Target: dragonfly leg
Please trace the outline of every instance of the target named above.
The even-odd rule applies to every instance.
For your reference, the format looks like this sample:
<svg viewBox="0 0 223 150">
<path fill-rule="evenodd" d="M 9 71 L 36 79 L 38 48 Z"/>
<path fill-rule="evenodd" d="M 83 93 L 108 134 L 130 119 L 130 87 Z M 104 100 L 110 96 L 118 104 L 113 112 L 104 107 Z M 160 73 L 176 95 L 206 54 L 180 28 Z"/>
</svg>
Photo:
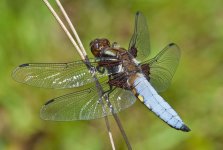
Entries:
<svg viewBox="0 0 223 150">
<path fill-rule="evenodd" d="M 110 83 L 109 86 L 109 90 L 103 92 L 105 93 L 103 94 L 107 93 L 109 97 L 109 94 L 115 90 L 117 88 L 113 88 L 114 86 L 113 87 Z M 109 80 L 111 80 L 111 75 L 107 76 L 109 77 Z"/>
</svg>

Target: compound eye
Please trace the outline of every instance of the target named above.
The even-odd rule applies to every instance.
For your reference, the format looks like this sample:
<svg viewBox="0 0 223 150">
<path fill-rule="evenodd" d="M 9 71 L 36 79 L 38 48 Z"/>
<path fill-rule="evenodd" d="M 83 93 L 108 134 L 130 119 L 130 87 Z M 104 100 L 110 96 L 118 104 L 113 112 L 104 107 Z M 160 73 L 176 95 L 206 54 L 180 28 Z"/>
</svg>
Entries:
<svg viewBox="0 0 223 150">
<path fill-rule="evenodd" d="M 99 44 L 100 43 L 96 43 L 94 46 L 95 49 L 100 49 Z"/>
<path fill-rule="evenodd" d="M 99 57 L 100 55 L 101 48 L 100 43 L 99 43 L 96 41 L 92 43 L 91 47 L 91 51 L 94 56 Z"/>
</svg>

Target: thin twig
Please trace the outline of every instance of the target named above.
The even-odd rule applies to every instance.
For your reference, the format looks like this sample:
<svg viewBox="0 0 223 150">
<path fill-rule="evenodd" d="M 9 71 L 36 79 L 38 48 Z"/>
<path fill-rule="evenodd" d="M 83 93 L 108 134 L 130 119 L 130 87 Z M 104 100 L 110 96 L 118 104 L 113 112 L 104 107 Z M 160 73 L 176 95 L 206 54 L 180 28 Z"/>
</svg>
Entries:
<svg viewBox="0 0 223 150">
<path fill-rule="evenodd" d="M 119 118 L 115 112 L 114 113 L 114 108 L 111 103 L 109 99 L 108 95 L 105 95 L 105 97 L 107 104 L 110 109 L 110 111 L 111 111 L 114 118 L 116 122 L 116 123 L 118 126 L 121 133 L 128 148 L 128 150 L 132 150 L 131 144 L 130 143 L 126 134 Z"/>
<path fill-rule="evenodd" d="M 56 2 L 58 6 L 63 14 L 73 33 L 79 45 L 81 50 L 85 57 L 87 57 L 87 55 L 86 50 L 85 50 L 83 45 L 73 25 L 70 19 L 62 5 L 59 0 L 56 0 Z M 108 132 L 111 145 L 113 150 L 115 150 L 114 140 L 113 139 L 111 130 L 109 122 L 107 115 L 107 113 L 104 107 L 104 105 L 102 101 L 101 101 L 103 112 L 105 117 L 104 117 L 106 125 Z M 102 95 L 101 93 L 100 98 Z M 86 62 L 86 59 L 85 60 Z"/>
<path fill-rule="evenodd" d="M 82 52 L 78 46 L 76 42 L 73 38 L 69 31 L 67 29 L 62 21 L 52 7 L 48 1 L 49 0 L 43 0 L 46 5 L 53 15 L 64 31 L 70 40 L 71 42 L 74 46 L 78 52 L 82 60 L 85 60 L 85 58 Z"/>
<path fill-rule="evenodd" d="M 86 56 L 87 56 L 86 50 L 85 50 L 83 45 L 74 27 L 72 23 L 65 10 L 61 4 L 59 0 L 56 0 L 56 2 L 64 16 L 70 27 L 79 45 L 81 50 L 82 50 L 82 51 L 85 57 Z"/>
<path fill-rule="evenodd" d="M 104 117 L 106 125 L 108 132 L 110 140 L 111 145 L 113 150 L 115 150 L 115 146 L 112 134 L 110 126 L 109 121 L 107 116 Z"/>
<path fill-rule="evenodd" d="M 67 21 L 69 25 L 81 48 L 79 48 L 77 44 L 68 30 L 64 24 L 61 20 L 60 18 L 54 10 L 48 1 L 49 0 L 43 0 L 46 5 L 54 16 L 55 17 L 57 21 L 60 25 L 69 38 L 73 45 L 74 45 L 83 61 L 89 60 L 85 58 L 87 57 L 87 55 L 82 43 L 81 42 L 77 33 L 68 16 L 62 6 L 59 0 L 56 0 L 57 4 L 61 10 Z M 110 126 L 108 118 L 106 114 L 108 112 L 106 112 L 103 104 L 102 103 L 103 113 L 105 113 L 105 119 L 106 125 L 108 132 L 111 145 L 113 150 L 115 150 L 114 139 L 113 141 L 112 133 L 110 129 Z M 91 62 L 88 62 L 85 64 L 89 63 Z"/>
<path fill-rule="evenodd" d="M 118 126 L 121 133 L 128 148 L 128 150 L 132 150 L 132 148 L 127 136 L 122 125 L 120 120 L 118 116 L 116 115 L 118 114 L 113 113 L 113 116 Z"/>
</svg>

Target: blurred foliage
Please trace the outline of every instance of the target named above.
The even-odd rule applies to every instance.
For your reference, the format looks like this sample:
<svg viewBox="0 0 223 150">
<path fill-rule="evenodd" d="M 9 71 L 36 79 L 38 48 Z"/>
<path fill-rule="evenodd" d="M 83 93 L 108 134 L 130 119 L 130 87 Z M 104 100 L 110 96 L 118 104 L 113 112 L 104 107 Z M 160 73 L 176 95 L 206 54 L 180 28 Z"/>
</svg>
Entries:
<svg viewBox="0 0 223 150">
<path fill-rule="evenodd" d="M 186 133 L 174 130 L 165 124 L 139 102 L 119 115 L 131 143 L 134 149 L 147 149 L 166 150 L 179 149 L 184 150 L 188 149 L 199 150 L 214 150 L 223 148 L 223 110 L 223 78 L 223 17 L 222 0 L 209 1 L 205 0 L 190 0 L 186 1 L 168 0 L 130 0 L 108 1 L 92 0 L 63 0 L 63 4 L 71 18 L 86 48 L 89 53 L 89 42 L 96 37 L 106 37 L 127 48 L 133 29 L 135 12 L 138 10 L 142 11 L 148 20 L 152 47 L 154 54 L 171 42 L 177 43 L 182 51 L 182 58 L 171 87 L 162 95 L 176 110 L 193 131 Z M 42 121 L 39 117 L 39 109 L 46 100 L 73 91 L 71 90 L 50 90 L 31 87 L 14 82 L 11 77 L 11 72 L 17 65 L 28 62 L 66 62 L 80 59 L 75 50 L 46 7 L 41 0 L 0 0 L 0 80 L 0 150 L 47 150 L 96 149 L 111 149 L 104 121 L 100 119 L 91 121 L 59 122 Z M 125 144 L 111 116 L 112 129 L 117 149 L 126 149 Z"/>
</svg>

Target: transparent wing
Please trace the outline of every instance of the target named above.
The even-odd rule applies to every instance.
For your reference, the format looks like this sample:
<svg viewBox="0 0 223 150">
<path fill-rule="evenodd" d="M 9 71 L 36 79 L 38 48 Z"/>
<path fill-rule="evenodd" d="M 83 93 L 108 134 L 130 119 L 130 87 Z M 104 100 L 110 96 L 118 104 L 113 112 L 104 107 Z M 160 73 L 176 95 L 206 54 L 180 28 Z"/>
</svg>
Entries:
<svg viewBox="0 0 223 150">
<path fill-rule="evenodd" d="M 100 118 L 105 116 L 106 115 L 110 115 L 112 114 L 110 110 L 110 109 L 106 103 L 105 97 L 101 97 L 104 104 L 104 109 L 106 113 L 104 113 L 101 103 L 99 101 L 99 96 L 98 96 L 96 88 L 90 88 L 82 91 L 71 93 L 51 100 L 46 103 L 42 108 L 40 114 L 41 118 L 45 120 L 63 121 L 82 120 L 88 120 Z M 128 91 L 121 89 L 117 89 L 112 92 L 109 96 L 109 100 L 110 100 L 114 108 L 114 113 L 117 113 L 126 108 L 132 105 L 135 101 L 134 95 L 129 91 Z M 108 88 L 108 85 L 103 84 L 103 88 L 106 89 Z"/>
<path fill-rule="evenodd" d="M 109 99 L 114 109 L 115 114 L 116 113 L 121 111 L 129 107 L 135 103 L 136 99 L 135 95 L 131 92 L 131 91 L 120 88 L 116 88 L 110 95 L 109 93 Z"/>
<path fill-rule="evenodd" d="M 145 17 L 141 12 L 137 12 L 136 14 L 135 21 L 135 27 L 134 32 L 132 36 L 131 40 L 129 44 L 129 48 L 128 49 L 130 53 L 140 61 L 142 61 L 146 59 L 149 56 L 150 52 L 150 43 L 148 27 L 146 18 Z"/>
<path fill-rule="evenodd" d="M 72 93 L 58 97 L 47 102 L 42 108 L 40 113 L 40 117 L 45 120 L 63 121 L 82 120 L 87 120 L 99 118 L 104 116 L 103 110 L 102 107 L 99 102 L 99 98 L 97 93 L 95 89 L 88 89 L 81 91 Z"/>
<path fill-rule="evenodd" d="M 81 61 L 74 61 L 76 62 L 66 63 L 35 63 L 25 64 L 21 65 L 14 70 L 12 74 L 12 76 L 16 81 L 37 87 L 50 88 L 60 89 L 67 88 L 72 88 L 82 86 L 93 82 L 93 81 L 92 77 L 84 63 Z M 101 73 L 97 73 L 99 79 L 107 75 L 105 74 L 107 73 L 101 74 Z"/>
<path fill-rule="evenodd" d="M 150 82 L 155 89 L 159 92 L 166 90 L 169 86 L 179 63 L 180 55 L 180 50 L 178 46 L 176 44 L 172 43 L 167 46 L 161 51 L 153 58 L 150 60 L 143 62 L 143 64 L 147 64 L 149 69 L 148 75 L 149 75 Z"/>
</svg>

